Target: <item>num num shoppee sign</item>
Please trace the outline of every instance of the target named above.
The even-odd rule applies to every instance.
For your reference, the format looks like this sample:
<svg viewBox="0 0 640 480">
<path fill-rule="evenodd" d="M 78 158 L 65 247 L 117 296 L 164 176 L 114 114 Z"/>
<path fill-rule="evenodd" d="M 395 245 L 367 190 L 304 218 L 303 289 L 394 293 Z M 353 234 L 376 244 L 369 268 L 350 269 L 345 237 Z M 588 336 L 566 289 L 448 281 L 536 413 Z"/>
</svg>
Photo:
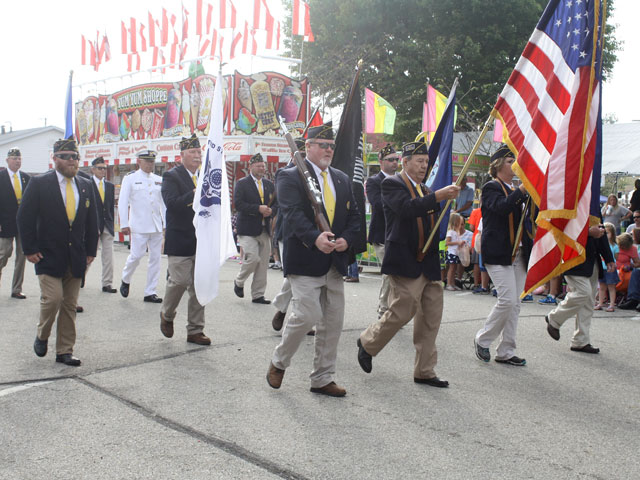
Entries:
<svg viewBox="0 0 640 480">
<path fill-rule="evenodd" d="M 176 82 L 151 83 L 134 86 L 108 95 L 90 96 L 75 104 L 75 132 L 84 162 L 102 154 L 107 162 L 134 158 L 137 151 L 149 148 L 158 152 L 158 161 L 173 161 L 179 154 L 179 141 L 182 136 L 208 136 L 216 77 L 206 74 Z M 310 85 L 307 79 L 296 80 L 275 72 L 262 72 L 247 76 L 236 72 L 223 78 L 223 90 L 225 149 L 227 158 L 260 152 L 269 155 L 285 156 L 289 154 L 285 142 L 279 141 L 278 117 L 282 116 L 295 137 L 301 133 L 309 116 Z"/>
</svg>

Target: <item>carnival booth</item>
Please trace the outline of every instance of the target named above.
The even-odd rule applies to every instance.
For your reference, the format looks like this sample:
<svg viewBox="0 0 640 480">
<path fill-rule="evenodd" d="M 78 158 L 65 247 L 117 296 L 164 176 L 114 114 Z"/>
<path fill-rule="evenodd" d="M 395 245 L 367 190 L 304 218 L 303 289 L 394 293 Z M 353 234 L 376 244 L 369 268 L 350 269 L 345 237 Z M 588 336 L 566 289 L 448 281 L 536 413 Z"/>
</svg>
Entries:
<svg viewBox="0 0 640 480">
<path fill-rule="evenodd" d="M 119 196 L 119 189 L 123 176 L 136 168 L 136 152 L 149 149 L 157 152 L 155 173 L 160 175 L 180 161 L 179 141 L 183 136 L 200 135 L 204 151 L 209 130 L 215 78 L 205 74 L 177 82 L 141 84 L 109 95 L 91 96 L 75 104 L 75 132 L 81 156 L 80 166 L 88 169 L 93 159 L 102 155 L 107 165 L 107 179 L 116 185 L 116 204 Z M 223 77 L 224 131 L 224 145 L 227 170 L 232 198 L 235 182 L 248 174 L 248 161 L 253 154 L 260 152 L 267 162 L 267 176 L 273 178 L 277 169 L 289 162 L 290 152 L 286 140 L 280 136 L 278 118 L 282 117 L 294 137 L 301 135 L 309 118 L 310 100 L 310 84 L 306 78 L 297 80 L 275 72 L 262 72 L 250 75 L 243 75 L 237 72 Z"/>
</svg>

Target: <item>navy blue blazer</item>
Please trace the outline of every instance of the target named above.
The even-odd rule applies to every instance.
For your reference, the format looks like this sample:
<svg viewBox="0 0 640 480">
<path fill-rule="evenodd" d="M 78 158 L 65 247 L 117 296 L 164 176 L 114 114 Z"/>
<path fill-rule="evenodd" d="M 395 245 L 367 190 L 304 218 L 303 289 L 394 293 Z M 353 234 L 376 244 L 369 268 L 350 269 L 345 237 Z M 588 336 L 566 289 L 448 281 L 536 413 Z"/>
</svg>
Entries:
<svg viewBox="0 0 640 480">
<path fill-rule="evenodd" d="M 597 265 L 599 278 L 604 278 L 604 271 L 600 257 L 601 255 L 604 260 L 605 264 L 615 262 L 607 238 L 606 234 L 597 239 L 588 235 L 587 239 L 585 257 L 585 261 L 582 263 L 565 272 L 565 275 L 569 275 L 585 277 L 592 277 L 594 265 Z"/>
<path fill-rule="evenodd" d="M 280 211 L 283 216 L 283 271 L 285 275 L 291 274 L 318 277 L 326 274 L 333 264 L 342 275 L 347 275 L 348 251 L 326 254 L 317 249 L 314 242 L 321 233 L 316 224 L 311 204 L 304 189 L 302 180 L 297 168 L 287 168 L 279 174 L 277 191 Z M 334 218 L 331 228 L 336 238 L 344 238 L 350 246 L 354 243 L 360 230 L 358 210 L 354 200 L 350 180 L 347 175 L 332 167 L 328 167 L 336 192 L 336 204 Z M 317 185 L 319 185 L 312 165 L 307 161 L 308 168 Z"/>
<path fill-rule="evenodd" d="M 35 266 L 36 275 L 45 274 L 61 279 L 70 268 L 73 277 L 83 278 L 87 265 L 87 256 L 96 257 L 98 237 L 98 226 L 93 189 L 89 180 L 76 176 L 75 180 L 78 188 L 79 198 L 76 215 L 73 223 L 70 227 L 55 170 L 51 170 L 46 173 L 32 178 L 18 211 L 17 221 L 25 256 L 39 252 L 44 256 Z"/>
<path fill-rule="evenodd" d="M 12 238 L 18 236 L 18 231 L 16 222 L 16 218 L 18 210 L 18 204 L 13 185 L 13 181 L 9 174 L 9 169 L 0 171 L 0 237 L 5 238 Z M 20 172 L 23 197 L 28 183 L 31 177 L 24 172 Z"/>
<path fill-rule="evenodd" d="M 386 177 L 381 170 L 377 175 L 369 178 L 366 183 L 366 192 L 367 198 L 371 206 L 371 215 L 369 228 L 368 241 L 371 244 L 385 244 L 385 232 L 386 230 L 381 186 L 382 182 Z"/>
<path fill-rule="evenodd" d="M 491 180 L 482 187 L 482 231 L 481 248 L 482 260 L 484 264 L 499 265 L 511 265 L 513 248 L 510 236 L 509 215 L 513 213 L 513 233 L 515 238 L 522 213 L 522 206 L 528 196 L 518 188 L 512 190 L 505 184 L 499 180 Z M 524 261 L 528 263 L 532 245 L 532 240 L 528 235 L 522 234 L 522 242 Z M 503 185 L 508 195 L 506 197 L 501 185 Z"/>
<path fill-rule="evenodd" d="M 283 216 L 281 212 L 277 215 L 274 231 L 274 236 L 277 241 L 283 241 L 283 227 L 282 229 L 283 221 Z M 288 168 L 295 167 L 295 163 L 291 162 L 290 163 L 276 171 L 274 181 L 275 179 L 275 187 L 277 192 L 277 188 L 279 175 L 283 170 Z"/>
<path fill-rule="evenodd" d="M 98 230 L 101 235 L 105 229 L 112 235 L 114 235 L 114 217 L 115 195 L 115 191 L 114 184 L 105 179 L 104 182 L 105 198 L 104 203 L 101 199 L 98 188 L 93 178 L 91 178 L 91 184 L 93 188 L 96 202 L 98 217 Z"/>
<path fill-rule="evenodd" d="M 257 187 L 253 179 L 250 175 L 237 181 L 234 192 L 234 201 L 235 207 L 238 213 L 237 218 L 236 229 L 238 235 L 258 236 L 262 233 L 263 225 L 263 218 L 267 233 L 271 234 L 271 221 L 277 210 L 277 203 L 275 199 L 275 188 L 272 182 L 263 177 L 262 181 L 264 197 L 264 204 L 261 200 Z M 259 211 L 259 207 L 263 204 L 268 205 L 272 208 L 273 212 L 271 216 L 265 218 Z"/>
<path fill-rule="evenodd" d="M 164 254 L 176 256 L 193 256 L 196 252 L 196 240 L 195 229 L 193 224 L 194 212 L 192 207 L 195 187 L 191 175 L 183 165 L 179 165 L 164 173 L 161 190 L 162 197 L 166 208 L 166 225 L 164 249 Z"/>
<path fill-rule="evenodd" d="M 433 281 L 441 281 L 439 252 L 437 238 L 433 242 L 421 262 L 417 258 L 420 240 L 418 222 L 422 223 L 425 243 L 431 232 L 431 219 L 435 224 L 440 208 L 434 193 L 428 192 L 422 197 L 418 196 L 417 190 L 412 186 L 416 198 L 412 198 L 411 193 L 400 173 L 382 180 L 382 195 L 386 226 L 385 254 L 382 265 L 382 273 L 410 278 L 418 278 L 421 274 Z"/>
</svg>

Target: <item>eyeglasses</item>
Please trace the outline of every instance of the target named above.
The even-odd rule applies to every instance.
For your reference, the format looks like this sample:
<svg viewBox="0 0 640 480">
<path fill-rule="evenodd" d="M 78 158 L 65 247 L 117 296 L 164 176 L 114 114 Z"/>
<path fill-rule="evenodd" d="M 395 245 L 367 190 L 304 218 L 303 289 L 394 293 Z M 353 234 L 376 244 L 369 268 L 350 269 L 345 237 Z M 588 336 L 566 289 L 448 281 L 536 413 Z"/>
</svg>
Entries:
<svg viewBox="0 0 640 480">
<path fill-rule="evenodd" d="M 98 166 L 92 168 L 94 168 L 100 170 L 105 170 L 108 168 L 106 167 L 96 167 Z"/>
<path fill-rule="evenodd" d="M 640 216 L 633 216 L 633 219 L 637 219 L 640 218 Z"/>
<path fill-rule="evenodd" d="M 316 145 L 320 148 L 324 150 L 330 148 L 335 151 L 336 146 L 334 143 L 314 142 L 308 142 Z"/>
<path fill-rule="evenodd" d="M 54 156 L 63 160 L 72 160 L 76 161 L 79 160 L 79 155 L 76 153 L 62 153 L 60 154 L 54 154 Z"/>
</svg>

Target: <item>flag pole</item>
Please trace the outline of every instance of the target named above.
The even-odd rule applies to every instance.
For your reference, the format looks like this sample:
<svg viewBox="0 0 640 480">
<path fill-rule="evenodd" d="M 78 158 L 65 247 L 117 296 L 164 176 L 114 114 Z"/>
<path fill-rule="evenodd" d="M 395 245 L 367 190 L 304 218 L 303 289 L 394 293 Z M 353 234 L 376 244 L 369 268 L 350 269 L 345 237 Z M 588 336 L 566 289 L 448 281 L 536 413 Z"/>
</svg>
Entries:
<svg viewBox="0 0 640 480">
<path fill-rule="evenodd" d="M 523 226 L 525 215 L 526 217 L 527 208 L 529 208 L 529 204 L 532 197 L 528 196 L 523 210 L 516 235 L 514 244 L 512 252 L 512 263 L 515 258 L 517 250 L 521 240 L 523 232 Z"/>
<path fill-rule="evenodd" d="M 473 148 L 472 149 L 456 181 L 455 185 L 460 187 L 462 181 L 471 165 L 471 163 L 474 158 L 476 153 L 493 122 L 494 117 L 490 115 L 486 121 Z M 432 229 L 423 249 L 423 253 L 426 253 L 432 242 L 435 235 L 439 230 L 439 226 L 446 212 L 452 203 L 452 199 L 449 199 L 445 205 Z"/>
<path fill-rule="evenodd" d="M 318 108 L 317 106 L 315 110 L 309 119 L 302 132 L 301 137 L 304 137 L 306 134 L 309 128 L 311 123 L 315 117 L 319 110 L 319 106 Z"/>
</svg>

